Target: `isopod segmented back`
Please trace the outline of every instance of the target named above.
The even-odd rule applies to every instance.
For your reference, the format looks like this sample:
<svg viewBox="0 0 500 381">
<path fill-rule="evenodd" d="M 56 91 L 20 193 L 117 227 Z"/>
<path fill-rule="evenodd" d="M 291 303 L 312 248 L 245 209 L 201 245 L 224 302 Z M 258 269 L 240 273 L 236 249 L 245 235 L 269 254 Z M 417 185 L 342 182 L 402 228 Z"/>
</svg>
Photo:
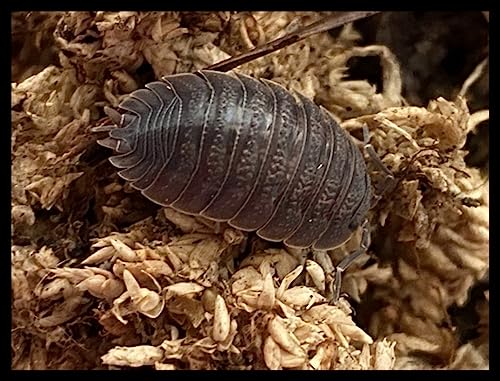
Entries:
<svg viewBox="0 0 500 381">
<path fill-rule="evenodd" d="M 119 175 L 157 204 L 168 206 L 189 214 L 198 214 L 214 220 L 225 221 L 237 228 L 248 231 L 257 231 L 258 236 L 271 241 L 282 241 L 293 247 L 333 248 L 344 242 L 365 218 L 371 202 L 371 184 L 362 155 L 347 133 L 342 130 L 327 111 L 300 94 L 291 92 L 271 81 L 255 79 L 242 74 L 201 71 L 194 73 L 170 75 L 132 93 L 119 105 L 120 112 L 107 110 L 115 125 L 109 132 L 109 137 L 98 142 L 118 153 L 109 160 L 119 170 Z"/>
</svg>

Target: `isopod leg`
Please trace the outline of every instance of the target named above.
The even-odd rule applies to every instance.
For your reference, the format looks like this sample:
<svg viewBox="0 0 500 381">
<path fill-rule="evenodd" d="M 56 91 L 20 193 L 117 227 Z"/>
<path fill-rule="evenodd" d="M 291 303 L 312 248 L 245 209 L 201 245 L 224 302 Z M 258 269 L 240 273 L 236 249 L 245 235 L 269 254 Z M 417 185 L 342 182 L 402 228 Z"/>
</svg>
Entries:
<svg viewBox="0 0 500 381">
<path fill-rule="evenodd" d="M 378 155 L 375 151 L 374 147 L 369 142 L 370 138 L 368 129 L 366 125 L 363 125 L 363 140 L 364 148 L 368 153 L 372 161 L 377 168 L 385 174 L 383 185 L 376 190 L 375 195 L 375 203 L 379 200 L 381 196 L 394 187 L 396 182 L 393 174 L 382 161 Z"/>
<path fill-rule="evenodd" d="M 342 273 L 360 256 L 365 253 L 370 243 L 370 232 L 368 226 L 368 221 L 366 218 L 361 226 L 362 228 L 362 235 L 360 245 L 357 249 L 352 252 L 339 263 L 336 267 L 336 271 L 334 291 L 334 302 L 338 301 L 340 295 L 341 281 Z"/>
</svg>

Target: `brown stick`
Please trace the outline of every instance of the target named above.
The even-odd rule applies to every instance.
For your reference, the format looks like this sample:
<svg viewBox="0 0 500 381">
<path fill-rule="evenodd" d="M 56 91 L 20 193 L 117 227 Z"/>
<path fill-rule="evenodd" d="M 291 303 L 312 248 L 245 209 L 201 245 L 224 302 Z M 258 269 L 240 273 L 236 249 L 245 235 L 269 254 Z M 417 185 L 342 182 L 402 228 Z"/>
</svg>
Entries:
<svg viewBox="0 0 500 381">
<path fill-rule="evenodd" d="M 206 68 L 206 70 L 214 70 L 223 72 L 228 71 L 236 67 L 285 47 L 302 40 L 314 34 L 321 33 L 357 20 L 371 16 L 379 12 L 377 11 L 359 11 L 357 12 L 337 12 L 330 16 L 326 17 L 299 30 L 286 35 L 261 46 L 255 48 L 250 51 L 234 57 L 222 61 Z"/>
</svg>

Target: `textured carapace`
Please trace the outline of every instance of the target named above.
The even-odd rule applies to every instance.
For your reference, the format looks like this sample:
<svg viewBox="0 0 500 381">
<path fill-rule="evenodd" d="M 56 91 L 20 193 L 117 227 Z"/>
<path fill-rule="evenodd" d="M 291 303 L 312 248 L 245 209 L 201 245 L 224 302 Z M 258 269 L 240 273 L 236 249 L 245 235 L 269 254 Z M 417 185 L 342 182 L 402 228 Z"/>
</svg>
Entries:
<svg viewBox="0 0 500 381">
<path fill-rule="evenodd" d="M 365 218 L 371 202 L 371 184 L 362 155 L 350 137 L 341 129 L 328 112 L 300 94 L 290 92 L 276 83 L 235 73 L 226 74 L 213 71 L 200 71 L 195 73 L 171 75 L 132 93 L 119 105 L 120 112 L 108 109 L 107 113 L 116 125 L 108 128 L 109 137 L 98 142 L 102 145 L 110 148 L 119 154 L 110 158 L 111 164 L 121 169 L 118 174 L 154 202 L 190 214 L 198 214 L 213 220 L 224 221 L 237 228 L 247 231 L 254 231 L 265 240 L 282 241 L 293 247 L 330 249 L 346 241 Z"/>
</svg>

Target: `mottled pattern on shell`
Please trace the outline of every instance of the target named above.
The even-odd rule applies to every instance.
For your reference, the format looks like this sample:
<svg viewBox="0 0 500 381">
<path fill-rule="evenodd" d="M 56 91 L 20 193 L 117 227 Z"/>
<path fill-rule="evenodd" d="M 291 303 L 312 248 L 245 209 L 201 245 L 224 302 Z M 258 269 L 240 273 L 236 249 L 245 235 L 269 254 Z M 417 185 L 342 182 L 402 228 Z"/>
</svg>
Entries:
<svg viewBox="0 0 500 381">
<path fill-rule="evenodd" d="M 270 241 L 284 241 L 288 246 L 304 248 L 330 249 L 346 241 L 365 218 L 371 202 L 371 184 L 362 155 L 348 134 L 340 128 L 328 112 L 300 94 L 290 92 L 278 84 L 264 79 L 258 80 L 242 74 L 201 71 L 195 73 L 171 75 L 146 85 L 145 89 L 134 91 L 119 106 L 120 112 L 109 112 L 116 126 L 110 129 L 109 137 L 98 142 L 119 154 L 110 158 L 111 163 L 121 170 L 117 173 L 153 202 L 190 214 L 200 215 L 210 219 L 227 222 L 233 227 L 247 231 L 256 231 L 259 236 Z"/>
</svg>

